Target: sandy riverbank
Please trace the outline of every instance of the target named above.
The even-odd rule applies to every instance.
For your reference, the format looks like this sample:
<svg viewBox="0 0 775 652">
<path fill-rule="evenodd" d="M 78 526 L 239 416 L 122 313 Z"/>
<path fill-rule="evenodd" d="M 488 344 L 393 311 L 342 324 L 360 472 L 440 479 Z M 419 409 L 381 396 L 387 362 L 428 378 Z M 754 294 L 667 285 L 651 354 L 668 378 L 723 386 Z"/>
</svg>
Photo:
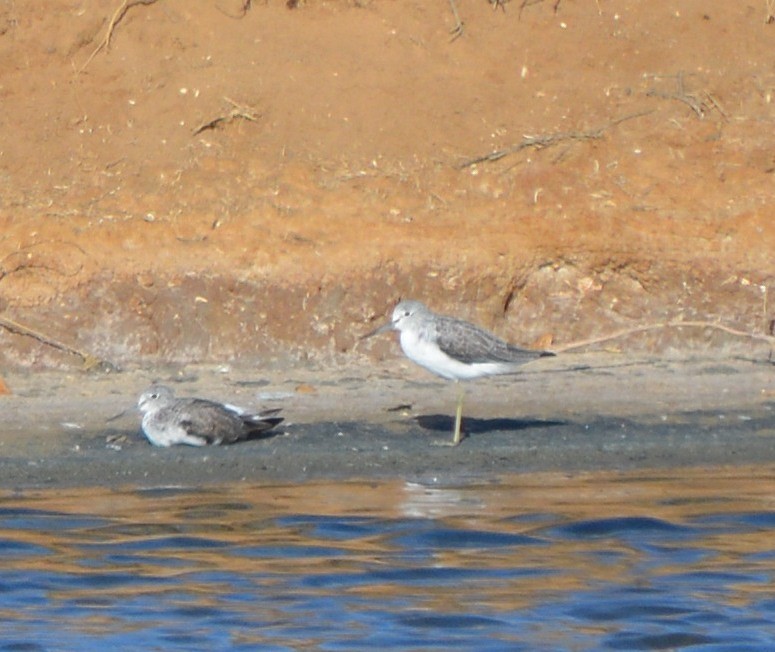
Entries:
<svg viewBox="0 0 775 652">
<path fill-rule="evenodd" d="M 14 394 L 0 398 L 4 421 L 0 433 L 0 486 L 5 488 L 62 486 L 191 485 L 245 481 L 284 483 L 315 479 L 392 478 L 450 483 L 492 480 L 505 473 L 729 465 L 775 462 L 775 401 L 772 366 L 767 360 L 746 357 L 649 359 L 602 353 L 565 356 L 531 365 L 517 376 L 468 383 L 464 424 L 469 435 L 459 448 L 433 446 L 434 441 L 449 440 L 455 389 L 398 358 L 377 366 L 349 363 L 338 367 L 251 370 L 231 367 L 199 366 L 93 374 L 54 372 L 11 374 L 6 379 Z M 204 396 L 251 406 L 281 406 L 287 421 L 275 437 L 221 448 L 153 448 L 142 437 L 133 401 L 145 386 L 156 379 L 173 384 L 179 396 Z"/>
</svg>

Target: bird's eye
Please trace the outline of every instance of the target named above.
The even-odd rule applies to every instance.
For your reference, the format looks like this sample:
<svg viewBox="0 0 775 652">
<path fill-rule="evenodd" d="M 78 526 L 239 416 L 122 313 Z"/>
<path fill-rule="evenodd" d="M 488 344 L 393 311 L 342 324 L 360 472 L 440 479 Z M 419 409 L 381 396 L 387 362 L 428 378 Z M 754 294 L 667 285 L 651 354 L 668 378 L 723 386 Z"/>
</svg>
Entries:
<svg viewBox="0 0 775 652">
<path fill-rule="evenodd" d="M 157 393 L 152 393 L 150 396 L 151 399 L 157 399 L 159 398 L 159 394 Z"/>
</svg>

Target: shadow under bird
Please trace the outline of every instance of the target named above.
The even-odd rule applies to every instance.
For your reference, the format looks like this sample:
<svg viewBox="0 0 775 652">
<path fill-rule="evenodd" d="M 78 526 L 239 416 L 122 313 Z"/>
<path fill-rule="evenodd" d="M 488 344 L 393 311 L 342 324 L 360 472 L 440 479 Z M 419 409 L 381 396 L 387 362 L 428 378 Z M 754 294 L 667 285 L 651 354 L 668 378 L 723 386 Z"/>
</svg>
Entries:
<svg viewBox="0 0 775 652">
<path fill-rule="evenodd" d="M 180 444 L 198 446 L 230 444 L 245 440 L 270 430 L 283 421 L 282 417 L 274 416 L 281 412 L 279 408 L 250 413 L 236 406 L 198 398 L 176 398 L 172 389 L 163 385 L 154 385 L 142 393 L 138 401 L 138 407 L 142 413 L 142 430 L 151 444 L 164 447 Z"/>
<path fill-rule="evenodd" d="M 389 322 L 364 335 L 362 339 L 392 330 L 400 332 L 400 344 L 405 354 L 409 359 L 437 375 L 456 382 L 485 376 L 517 373 L 521 366 L 540 357 L 555 356 L 553 352 L 527 349 L 514 346 L 500 339 L 493 334 L 471 323 L 455 318 L 434 313 L 421 302 L 413 300 L 402 300 L 395 307 Z M 462 407 L 464 392 L 460 385 L 452 444 L 457 446 L 462 439 L 461 433 Z"/>
</svg>

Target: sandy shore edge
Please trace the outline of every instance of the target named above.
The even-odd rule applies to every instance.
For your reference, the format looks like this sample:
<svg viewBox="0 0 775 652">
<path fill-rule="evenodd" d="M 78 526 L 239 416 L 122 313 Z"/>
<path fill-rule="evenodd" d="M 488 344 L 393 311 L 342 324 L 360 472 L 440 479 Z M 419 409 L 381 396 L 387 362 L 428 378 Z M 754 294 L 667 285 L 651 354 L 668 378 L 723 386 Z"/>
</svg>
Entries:
<svg viewBox="0 0 775 652">
<path fill-rule="evenodd" d="M 4 375 L 13 394 L 0 397 L 4 425 L 0 431 L 0 488 L 197 485 L 242 482 L 275 484 L 315 480 L 396 479 L 457 484 L 492 480 L 503 474 L 554 471 L 566 472 L 775 463 L 775 393 L 770 362 L 742 357 L 636 358 L 613 354 L 591 354 L 535 363 L 519 375 L 475 381 L 466 385 L 465 422 L 468 436 L 457 449 L 433 444 L 449 440 L 456 389 L 397 358 L 377 367 L 359 362 L 318 368 L 262 369 L 199 365 L 173 369 L 137 369 L 107 374 L 53 371 Z M 139 432 L 139 415 L 133 407 L 137 394 L 151 382 L 160 380 L 173 385 L 179 396 L 204 396 L 252 407 L 281 407 L 286 420 L 274 437 L 226 447 L 157 449 L 149 445 Z"/>
</svg>

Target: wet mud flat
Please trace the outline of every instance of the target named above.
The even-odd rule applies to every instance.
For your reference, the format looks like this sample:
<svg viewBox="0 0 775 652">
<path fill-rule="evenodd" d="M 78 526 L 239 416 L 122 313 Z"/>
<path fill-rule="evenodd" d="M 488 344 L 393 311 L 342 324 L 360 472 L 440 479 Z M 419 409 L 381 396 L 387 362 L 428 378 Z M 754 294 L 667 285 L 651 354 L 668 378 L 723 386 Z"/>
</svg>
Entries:
<svg viewBox="0 0 775 652">
<path fill-rule="evenodd" d="M 436 379 L 401 359 L 375 365 L 349 361 L 337 365 L 251 369 L 247 367 L 207 366 L 161 369 L 134 369 L 106 374 L 49 371 L 5 374 L 13 394 L 0 397 L 0 487 L 7 489 L 68 486 L 191 486 L 239 482 L 282 484 L 312 480 L 391 479 L 458 484 L 495 480 L 499 475 L 545 471 L 572 472 L 775 463 L 775 368 L 759 356 L 640 358 L 605 353 L 569 356 L 529 365 L 520 375 L 467 382 L 464 409 L 465 440 L 456 448 L 436 444 L 450 441 L 456 393 L 454 385 Z M 273 436 L 225 447 L 155 449 L 142 437 L 134 404 L 139 393 L 154 380 L 170 384 L 179 396 L 200 396 L 251 407 L 280 407 L 286 420 Z"/>
</svg>

